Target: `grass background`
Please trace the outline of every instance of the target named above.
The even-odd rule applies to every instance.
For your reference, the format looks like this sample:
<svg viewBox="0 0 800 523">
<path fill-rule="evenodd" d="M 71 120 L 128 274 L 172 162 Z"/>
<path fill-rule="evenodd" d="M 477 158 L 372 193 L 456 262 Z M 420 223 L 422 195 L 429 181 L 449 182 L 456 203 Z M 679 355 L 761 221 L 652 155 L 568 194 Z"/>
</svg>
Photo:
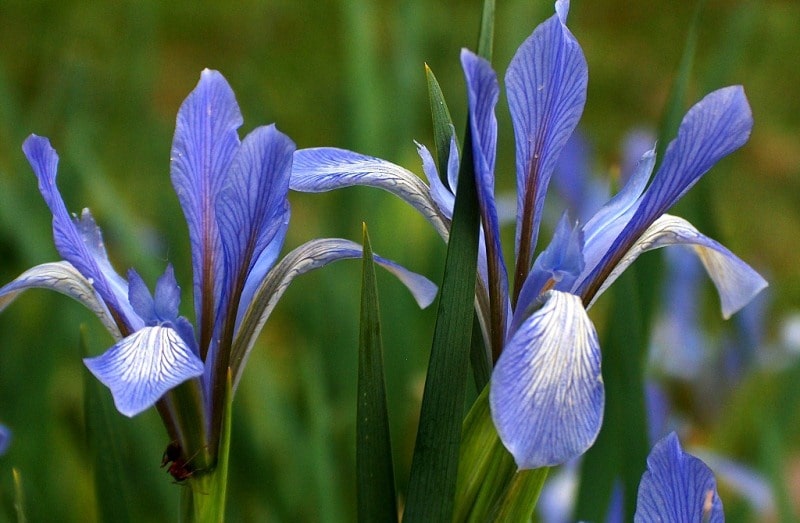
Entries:
<svg viewBox="0 0 800 523">
<path fill-rule="evenodd" d="M 458 129 L 464 129 L 464 91 L 457 52 L 476 41 L 481 2 L 368 0 L 191 2 L 65 0 L 61 2 L 0 0 L 0 281 L 7 282 L 32 265 L 56 259 L 48 213 L 19 146 L 31 132 L 49 137 L 60 154 L 59 184 L 70 211 L 89 206 L 103 229 L 109 253 L 119 272 L 135 266 L 151 285 L 169 260 L 186 291 L 192 278 L 186 228 L 169 180 L 169 152 L 177 109 L 205 67 L 221 70 L 237 94 L 245 120 L 242 132 L 273 121 L 301 147 L 333 145 L 383 157 L 421 173 L 413 139 L 432 145 L 423 63 L 429 63 L 442 85 Z M 232 521 L 347 521 L 354 518 L 355 389 L 360 263 L 346 262 L 296 280 L 271 317 L 249 364 L 235 402 L 229 516 Z M 682 204 L 677 214 L 698 215 L 714 225 L 711 234 L 765 274 L 772 284 L 766 331 L 769 344 L 781 343 L 786 316 L 797 313 L 800 296 L 797 246 L 800 235 L 800 111 L 797 27 L 800 5 L 792 1 L 707 1 L 687 107 L 714 88 L 739 82 L 745 87 L 756 121 L 749 144 L 713 169 L 697 187 L 707 197 Z M 0 315 L 0 420 L 15 432 L 10 452 L 0 459 L 0 517 L 13 519 L 11 467 L 21 470 L 30 520 L 88 521 L 96 514 L 83 426 L 79 324 L 88 325 L 90 353 L 101 353 L 112 341 L 92 316 L 67 298 L 34 290 Z M 682 49 L 695 2 L 575 1 L 568 23 L 584 49 L 589 66 L 589 94 L 581 127 L 597 148 L 597 172 L 610 176 L 619 160 L 621 139 L 634 127 L 657 125 Z M 696 440 L 756 468 L 775 485 L 780 515 L 800 515 L 800 363 L 775 372 L 756 370 L 710 414 L 699 409 L 691 387 L 671 387 L 682 416 L 693 425 Z M 291 195 L 293 214 L 286 249 L 317 236 L 337 236 L 359 240 L 362 220 L 369 224 L 374 250 L 439 281 L 445 247 L 423 220 L 390 196 L 354 188 L 329 195 Z M 405 489 L 433 322 L 433 310 L 419 311 L 400 284 L 379 274 L 390 407 L 399 487 Z M 124 452 L 131 510 L 137 521 L 176 520 L 179 489 L 158 466 L 167 439 L 154 412 L 121 422 L 120 444 Z M 553 11 L 550 1 L 498 1 L 494 65 L 501 75 L 518 44 Z M 504 99 L 500 98 L 498 188 L 505 192 L 513 188 L 513 141 Z M 743 504 L 723 496 L 731 521 L 756 519 Z M 713 333 L 724 328 L 711 298 L 704 319 Z M 183 312 L 190 316 L 191 295 L 185 291 Z"/>
</svg>

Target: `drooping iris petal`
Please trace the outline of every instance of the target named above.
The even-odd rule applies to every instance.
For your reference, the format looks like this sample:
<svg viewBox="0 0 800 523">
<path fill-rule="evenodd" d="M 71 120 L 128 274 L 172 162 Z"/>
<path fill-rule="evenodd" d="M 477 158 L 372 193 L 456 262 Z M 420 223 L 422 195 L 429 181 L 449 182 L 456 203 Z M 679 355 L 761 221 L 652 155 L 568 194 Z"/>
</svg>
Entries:
<svg viewBox="0 0 800 523">
<path fill-rule="evenodd" d="M 542 307 L 525 320 L 519 328 L 511 334 L 492 374 L 490 394 L 490 403 L 493 420 L 503 443 L 513 456 L 519 468 L 529 469 L 560 464 L 585 452 L 595 440 L 602 422 L 604 403 L 604 392 L 601 371 L 599 342 L 594 328 L 578 296 L 550 290 L 544 297 Z"/>
<path fill-rule="evenodd" d="M 178 114 L 171 152 L 171 179 L 187 221 L 192 253 L 195 311 L 197 324 L 204 333 L 201 338 L 208 339 L 211 335 L 208 326 L 213 322 L 219 302 L 221 290 L 217 282 L 223 282 L 220 238 L 215 215 L 215 206 L 218 195 L 224 185 L 227 172 L 239 146 L 237 129 L 244 123 L 234 94 L 228 83 L 219 72 L 206 69 L 201 74 L 200 81 L 181 106 Z"/>
<path fill-rule="evenodd" d="M 593 298 L 607 276 L 622 255 L 626 253 L 648 227 L 674 204 L 720 159 L 742 146 L 749 137 L 753 122 L 749 105 L 741 86 L 731 86 L 710 93 L 687 112 L 680 126 L 677 137 L 668 146 L 661 166 L 638 203 L 634 212 L 612 244 L 608 246 L 602 258 L 587 275 L 579 289 L 580 294 Z"/>
<path fill-rule="evenodd" d="M 656 521 L 674 521 L 704 523 L 715 523 L 724 521 L 723 506 L 716 489 L 716 483 L 712 472 L 702 461 L 684 452 L 674 431 L 658 442 L 653 448 L 647 460 L 647 470 L 643 475 L 639 487 L 636 512 L 634 518 L 635 523 L 648 523 Z"/>
<path fill-rule="evenodd" d="M 284 256 L 267 275 L 257 289 L 243 316 L 233 344 L 231 356 L 231 366 L 237 383 L 241 373 L 237 370 L 242 367 L 248 356 L 258 335 L 278 301 L 290 284 L 296 277 L 339 260 L 358 258 L 362 257 L 362 245 L 343 239 L 317 239 L 305 243 Z M 409 289 L 420 307 L 426 307 L 432 303 L 437 291 L 435 284 L 419 274 L 414 273 L 391 261 L 376 255 L 375 262 L 393 274 Z"/>
<path fill-rule="evenodd" d="M 4 309 L 25 290 L 33 288 L 39 288 L 53 290 L 70 297 L 81 303 L 98 317 L 108 331 L 117 339 L 121 338 L 119 328 L 110 313 L 107 307 L 89 281 L 68 262 L 61 261 L 38 265 L 24 272 L 13 281 L 0 288 L 0 312 Z"/>
<path fill-rule="evenodd" d="M 691 246 L 702 262 L 719 293 L 723 317 L 727 319 L 745 305 L 757 294 L 767 286 L 767 282 L 748 265 L 719 243 L 703 235 L 686 220 L 672 215 L 664 214 L 652 224 L 625 255 L 609 275 L 596 294 L 594 300 L 643 252 L 665 246 L 682 244 Z"/>
<path fill-rule="evenodd" d="M 556 14 L 538 26 L 531 36 L 520 46 L 510 64 L 505 77 L 510 111 L 516 140 L 517 190 L 517 223 L 515 252 L 518 259 L 517 279 L 527 275 L 536 244 L 546 191 L 552 172 L 566 142 L 577 125 L 585 104 L 588 75 L 587 64 L 579 44 L 566 26 L 566 17 L 569 6 L 569 1 L 559 0 L 556 4 Z"/>
<path fill-rule="evenodd" d="M 222 309 L 232 316 L 223 321 L 235 321 L 236 308 L 228 312 L 228 305 L 238 308 L 238 300 L 245 285 L 247 277 L 260 255 L 283 227 L 285 214 L 288 207 L 287 197 L 293 154 L 296 145 L 273 125 L 254 129 L 244 140 L 231 166 L 225 186 L 220 193 L 216 211 L 224 255 L 224 281 L 219 283 L 224 291 Z M 227 304 L 224 300 L 237 299 L 234 303 Z"/>
<path fill-rule="evenodd" d="M 56 186 L 58 156 L 47 138 L 32 135 L 23 143 L 23 150 L 38 179 L 40 192 L 53 215 L 53 230 L 55 246 L 61 256 L 80 272 L 91 284 L 106 304 L 112 316 L 125 330 L 132 331 L 141 326 L 141 321 L 135 314 L 127 301 L 127 286 L 124 281 L 112 268 L 107 258 L 100 233 L 87 210 L 79 221 L 71 218 Z"/>
<path fill-rule="evenodd" d="M 123 339 L 103 354 L 97 357 L 83 359 L 87 368 L 104 384 L 110 389 L 117 409 L 120 413 L 130 417 L 135 416 L 153 405 L 164 393 L 190 378 L 196 377 L 203 373 L 203 363 L 174 329 L 168 326 L 148 326 Z"/>
<path fill-rule="evenodd" d="M 507 325 L 508 306 L 508 277 L 500 241 L 500 229 L 494 195 L 494 172 L 496 149 L 497 124 L 494 110 L 499 94 L 499 89 L 496 76 L 488 61 L 465 49 L 461 54 L 462 65 L 467 86 L 473 160 L 475 171 L 477 195 L 484 235 L 487 275 L 487 283 L 490 297 L 492 350 L 496 355 L 501 351 Z"/>
<path fill-rule="evenodd" d="M 4 455 L 7 451 L 11 441 L 11 431 L 4 425 L 0 423 L 0 456 Z"/>
<path fill-rule="evenodd" d="M 290 189 L 301 192 L 323 192 L 351 186 L 364 186 L 375 187 L 388 191 L 405 201 L 418 211 L 435 229 L 445 240 L 449 234 L 449 220 L 442 214 L 424 182 L 413 173 L 390 162 L 376 158 L 337 148 L 312 148 L 296 150 L 294 157 L 290 185 Z"/>
</svg>

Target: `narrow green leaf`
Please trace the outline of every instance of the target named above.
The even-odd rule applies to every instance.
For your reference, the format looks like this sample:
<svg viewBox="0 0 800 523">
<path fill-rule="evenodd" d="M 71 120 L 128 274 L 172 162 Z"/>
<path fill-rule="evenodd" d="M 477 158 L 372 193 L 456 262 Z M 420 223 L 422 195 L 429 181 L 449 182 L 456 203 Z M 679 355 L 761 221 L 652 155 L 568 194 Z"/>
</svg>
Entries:
<svg viewBox="0 0 800 523">
<path fill-rule="evenodd" d="M 225 521 L 225 510 L 227 498 L 227 489 L 231 436 L 232 416 L 232 376 L 229 368 L 227 376 L 224 406 L 221 419 L 222 424 L 216 463 L 212 469 L 206 470 L 199 470 L 188 478 L 188 488 L 184 489 L 181 507 L 181 521 L 196 523 L 220 523 Z"/>
<path fill-rule="evenodd" d="M 391 445 L 384 376 L 383 353 L 377 285 L 373 256 L 366 225 L 363 224 L 363 265 L 359 351 L 358 366 L 356 444 L 358 521 L 397 521 L 397 513 Z"/>
<path fill-rule="evenodd" d="M 491 519 L 499 522 L 512 521 L 530 521 L 532 517 L 541 491 L 549 471 L 549 467 L 536 469 L 516 471 L 508 487 L 503 500 Z"/>
<path fill-rule="evenodd" d="M 121 440 L 119 424 L 120 418 L 112 403 L 106 388 L 84 368 L 83 374 L 84 394 L 84 419 L 87 444 L 92 463 L 97 506 L 100 519 L 104 521 L 129 521 L 130 510 L 127 495 L 129 486 L 125 480 L 120 444 Z M 83 357 L 88 356 L 85 325 L 80 327 L 80 352 Z"/>
<path fill-rule="evenodd" d="M 477 265 L 479 216 L 471 146 L 466 146 L 464 150 L 450 235 L 428 370 L 423 396 L 418 431 L 412 463 L 407 502 L 404 521 L 448 521 L 452 519 L 466 383 L 474 312 L 473 308 Z M 468 130 L 464 143 L 471 144 L 471 137 Z"/>
<path fill-rule="evenodd" d="M 478 55 L 490 62 L 492 62 L 494 30 L 495 6 L 495 0 L 484 0 L 478 46 Z"/>
<path fill-rule="evenodd" d="M 502 497 L 516 471 L 516 466 L 512 457 L 501 443 L 492 419 L 488 398 L 488 387 L 485 387 L 472 406 L 463 424 L 463 434 L 460 454 L 454 516 L 453 521 L 486 521 L 490 516 Z"/>
<path fill-rule="evenodd" d="M 448 107 L 440 86 L 433 72 L 426 64 L 425 68 L 427 81 L 437 159 L 437 166 L 440 178 L 445 185 L 449 185 L 447 174 L 451 142 L 451 138 L 455 133 Z M 491 372 L 491 356 L 486 350 L 477 315 L 473 322 L 472 345 L 470 355 L 473 376 L 477 391 L 481 391 L 488 382 Z"/>
<path fill-rule="evenodd" d="M 487 386 L 474 403 L 464 423 L 462 444 L 459 464 L 454 521 L 484 522 L 489 521 L 530 521 L 549 468 L 519 471 L 512 457 L 500 440 L 491 417 Z"/>
<path fill-rule="evenodd" d="M 454 129 L 452 119 L 441 88 L 433 72 L 427 64 L 425 64 L 425 69 L 432 120 L 434 140 L 437 162 L 437 166 L 440 178 L 445 185 L 448 185 L 447 172 L 449 160 L 451 139 L 454 134 Z"/>
<path fill-rule="evenodd" d="M 24 489 L 22 484 L 21 473 L 17 468 L 13 468 L 12 471 L 14 487 L 14 506 L 17 517 L 17 523 L 26 523 L 27 519 L 25 511 L 25 502 Z"/>
</svg>

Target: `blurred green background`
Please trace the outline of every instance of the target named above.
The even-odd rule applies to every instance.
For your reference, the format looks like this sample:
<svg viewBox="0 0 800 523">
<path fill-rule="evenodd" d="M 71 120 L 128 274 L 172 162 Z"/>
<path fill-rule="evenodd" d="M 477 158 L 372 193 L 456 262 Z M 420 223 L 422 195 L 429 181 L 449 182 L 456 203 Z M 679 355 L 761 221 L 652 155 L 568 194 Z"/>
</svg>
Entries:
<svg viewBox="0 0 800 523">
<path fill-rule="evenodd" d="M 0 282 L 7 282 L 32 265 L 58 259 L 51 240 L 50 217 L 20 147 L 30 132 L 49 137 L 60 155 L 59 184 L 70 211 L 91 207 L 119 273 L 135 266 L 151 285 L 169 260 L 185 290 L 183 312 L 189 316 L 191 270 L 185 223 L 169 181 L 169 153 L 177 109 L 205 67 L 221 70 L 236 92 L 245 120 L 243 132 L 273 121 L 301 147 L 332 145 L 386 158 L 421 173 L 413 139 L 432 145 L 423 63 L 428 63 L 441 83 L 459 130 L 466 116 L 458 50 L 476 42 L 481 2 L 398 0 L 171 2 L 120 0 L 115 2 L 0 0 Z M 231 521 L 348 521 L 354 519 L 355 390 L 360 264 L 348 261 L 296 280 L 268 322 L 236 396 L 228 515 Z M 769 345 L 785 345 L 786 319 L 800 310 L 800 274 L 796 241 L 800 236 L 800 38 L 800 4 L 791 0 L 751 1 L 709 0 L 703 18 L 687 107 L 715 87 L 743 83 L 756 121 L 750 143 L 712 170 L 697 187 L 705 197 L 691 200 L 676 211 L 714 225 L 708 232 L 762 272 L 772 282 L 766 329 Z M 96 517 L 90 468 L 83 427 L 79 324 L 89 326 L 90 353 L 101 353 L 112 341 L 92 315 L 64 297 L 34 290 L 0 315 L 0 420 L 15 432 L 9 454 L 0 458 L 0 520 L 13 517 L 11 467 L 21 470 L 30 520 L 88 521 Z M 581 128 L 596 147 L 598 173 L 614 173 L 624 135 L 634 127 L 657 126 L 680 56 L 695 2 L 573 1 L 569 25 L 583 47 L 589 66 L 589 93 Z M 776 486 L 777 514 L 800 514 L 800 362 L 773 371 L 753 370 L 712 416 L 698 411 L 679 385 L 677 403 L 698 441 L 755 468 Z M 371 190 L 353 189 L 327 195 L 291 195 L 293 214 L 286 249 L 315 237 L 334 235 L 359 241 L 361 221 L 367 221 L 375 250 L 439 282 L 446 248 L 428 225 L 396 199 Z M 389 396 L 399 489 L 405 489 L 435 310 L 420 311 L 396 280 L 379 275 Z M 158 467 L 167 438 L 154 411 L 121 421 L 120 444 L 124 452 L 131 507 L 135 521 L 175 521 L 180 488 Z M 494 64 L 501 76 L 517 45 L 553 10 L 549 0 L 498 1 Z M 513 188 L 513 140 L 504 100 L 500 97 L 498 183 L 500 192 Z M 731 520 L 758 520 L 747 506 L 722 494 Z M 724 328 L 713 298 L 705 315 L 711 332 Z"/>
</svg>

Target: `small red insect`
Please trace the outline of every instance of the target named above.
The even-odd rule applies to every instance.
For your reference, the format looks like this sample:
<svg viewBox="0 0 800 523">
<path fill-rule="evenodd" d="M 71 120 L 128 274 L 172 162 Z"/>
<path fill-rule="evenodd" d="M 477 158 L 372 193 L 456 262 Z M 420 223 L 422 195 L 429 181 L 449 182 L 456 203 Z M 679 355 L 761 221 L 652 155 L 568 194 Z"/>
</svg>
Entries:
<svg viewBox="0 0 800 523">
<path fill-rule="evenodd" d="M 169 464 L 169 468 L 167 470 L 177 482 L 182 482 L 189 478 L 194 474 L 195 470 L 190 463 L 191 459 L 185 460 L 182 456 L 182 449 L 179 443 L 175 442 L 170 442 L 164 452 L 161 463 L 161 469 Z"/>
</svg>

